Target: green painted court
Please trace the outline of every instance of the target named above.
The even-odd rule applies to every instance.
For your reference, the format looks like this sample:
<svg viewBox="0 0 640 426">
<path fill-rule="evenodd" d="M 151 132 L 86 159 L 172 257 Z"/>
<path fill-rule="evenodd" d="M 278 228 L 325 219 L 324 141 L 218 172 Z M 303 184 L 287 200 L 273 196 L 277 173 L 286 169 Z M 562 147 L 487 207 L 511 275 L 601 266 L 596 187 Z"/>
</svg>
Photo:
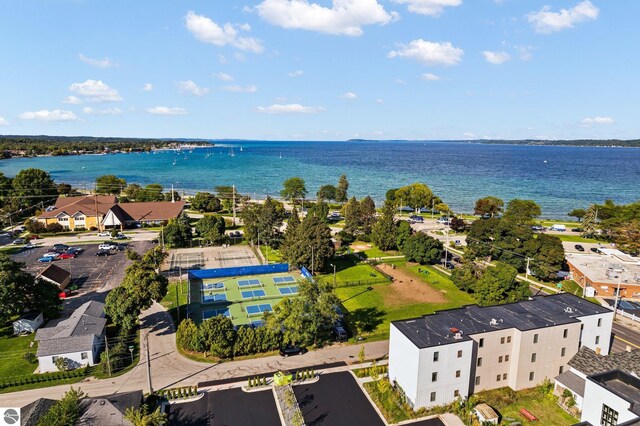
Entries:
<svg viewBox="0 0 640 426">
<path fill-rule="evenodd" d="M 298 295 L 298 285 L 303 279 L 299 273 L 295 272 L 283 273 L 200 279 L 191 279 L 189 284 L 190 296 L 189 312 L 192 319 L 197 322 L 219 315 L 229 316 L 235 325 L 261 325 L 263 312 L 270 311 L 284 298 Z"/>
</svg>

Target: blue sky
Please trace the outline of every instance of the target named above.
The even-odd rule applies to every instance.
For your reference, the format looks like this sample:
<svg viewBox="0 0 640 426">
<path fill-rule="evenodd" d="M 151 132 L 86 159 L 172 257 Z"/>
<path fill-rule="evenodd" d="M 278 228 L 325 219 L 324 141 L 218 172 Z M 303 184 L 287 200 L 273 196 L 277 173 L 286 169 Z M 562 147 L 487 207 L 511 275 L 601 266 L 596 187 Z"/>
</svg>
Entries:
<svg viewBox="0 0 640 426">
<path fill-rule="evenodd" d="M 553 138 L 639 138 L 638 113 L 640 57 L 637 53 L 640 28 L 637 24 L 640 2 L 592 0 L 363 0 L 139 1 L 28 0 L 5 2 L 0 19 L 0 134 L 33 134 L 293 140 L 396 139 Z"/>
</svg>

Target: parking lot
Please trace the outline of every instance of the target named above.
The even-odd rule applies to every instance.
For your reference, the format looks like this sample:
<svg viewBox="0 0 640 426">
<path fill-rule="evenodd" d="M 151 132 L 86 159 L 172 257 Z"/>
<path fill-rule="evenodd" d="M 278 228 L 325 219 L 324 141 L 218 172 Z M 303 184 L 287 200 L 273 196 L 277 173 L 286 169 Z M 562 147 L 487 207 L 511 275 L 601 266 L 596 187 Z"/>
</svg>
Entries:
<svg viewBox="0 0 640 426">
<path fill-rule="evenodd" d="M 72 293 L 71 298 L 74 299 L 88 294 L 97 292 L 102 293 L 108 291 L 121 282 L 124 276 L 124 271 L 129 262 L 125 255 L 126 244 L 142 254 L 152 246 L 150 242 L 134 242 L 121 244 L 118 249 L 112 250 L 108 256 L 96 256 L 99 244 L 88 244 L 73 246 L 84 250 L 74 258 L 66 259 L 59 259 L 51 262 L 59 267 L 70 272 L 73 279 L 68 288 L 77 287 L 77 290 Z M 25 263 L 25 271 L 36 275 L 47 267 L 51 263 L 42 263 L 37 260 L 49 251 L 52 247 L 38 247 L 30 250 L 23 250 L 10 256 L 13 260 Z"/>
</svg>

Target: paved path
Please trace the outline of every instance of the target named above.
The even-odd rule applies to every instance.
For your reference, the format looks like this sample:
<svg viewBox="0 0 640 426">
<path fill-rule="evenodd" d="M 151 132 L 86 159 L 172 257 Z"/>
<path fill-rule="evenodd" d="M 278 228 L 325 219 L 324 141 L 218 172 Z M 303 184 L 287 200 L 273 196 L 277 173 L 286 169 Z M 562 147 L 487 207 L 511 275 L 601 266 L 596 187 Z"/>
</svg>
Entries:
<svg viewBox="0 0 640 426">
<path fill-rule="evenodd" d="M 286 358 L 275 356 L 214 364 L 197 362 L 185 358 L 178 353 L 175 344 L 175 330 L 169 315 L 159 304 L 154 304 L 150 309 L 144 312 L 141 319 L 142 327 L 141 336 L 149 335 L 149 348 L 151 363 L 152 386 L 155 390 L 169 387 L 194 385 L 199 382 L 267 373 L 283 369 L 296 369 L 343 361 L 349 363 L 356 362 L 361 345 L 337 345 L 310 352 L 304 355 Z M 99 380 L 91 378 L 72 386 L 80 388 L 90 396 L 98 396 L 141 389 L 148 393 L 146 346 L 143 338 L 140 363 L 124 375 L 110 379 Z M 4 394 L 0 394 L 0 406 L 23 406 L 41 397 L 55 399 L 59 398 L 69 389 L 69 385 L 58 386 Z M 364 344 L 367 358 L 377 358 L 388 354 L 388 341 Z"/>
</svg>

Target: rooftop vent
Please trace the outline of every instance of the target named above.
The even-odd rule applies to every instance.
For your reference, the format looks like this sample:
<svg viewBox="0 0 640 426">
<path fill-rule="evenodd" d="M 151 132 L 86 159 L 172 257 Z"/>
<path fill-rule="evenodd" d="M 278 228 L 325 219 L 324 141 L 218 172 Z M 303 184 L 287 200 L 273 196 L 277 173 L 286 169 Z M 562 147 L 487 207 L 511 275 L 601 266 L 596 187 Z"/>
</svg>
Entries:
<svg viewBox="0 0 640 426">
<path fill-rule="evenodd" d="M 458 333 L 460 330 L 458 328 L 452 327 L 451 326 L 450 331 L 453 333 Z"/>
<path fill-rule="evenodd" d="M 489 325 L 496 326 L 504 321 L 502 320 L 504 319 L 500 319 L 492 318 Z"/>
<path fill-rule="evenodd" d="M 462 339 L 462 332 L 456 332 L 458 333 L 454 334 L 454 339 L 458 340 Z"/>
<path fill-rule="evenodd" d="M 573 313 L 574 311 L 575 310 L 571 307 L 566 307 L 564 310 L 564 312 L 569 313 Z"/>
</svg>

